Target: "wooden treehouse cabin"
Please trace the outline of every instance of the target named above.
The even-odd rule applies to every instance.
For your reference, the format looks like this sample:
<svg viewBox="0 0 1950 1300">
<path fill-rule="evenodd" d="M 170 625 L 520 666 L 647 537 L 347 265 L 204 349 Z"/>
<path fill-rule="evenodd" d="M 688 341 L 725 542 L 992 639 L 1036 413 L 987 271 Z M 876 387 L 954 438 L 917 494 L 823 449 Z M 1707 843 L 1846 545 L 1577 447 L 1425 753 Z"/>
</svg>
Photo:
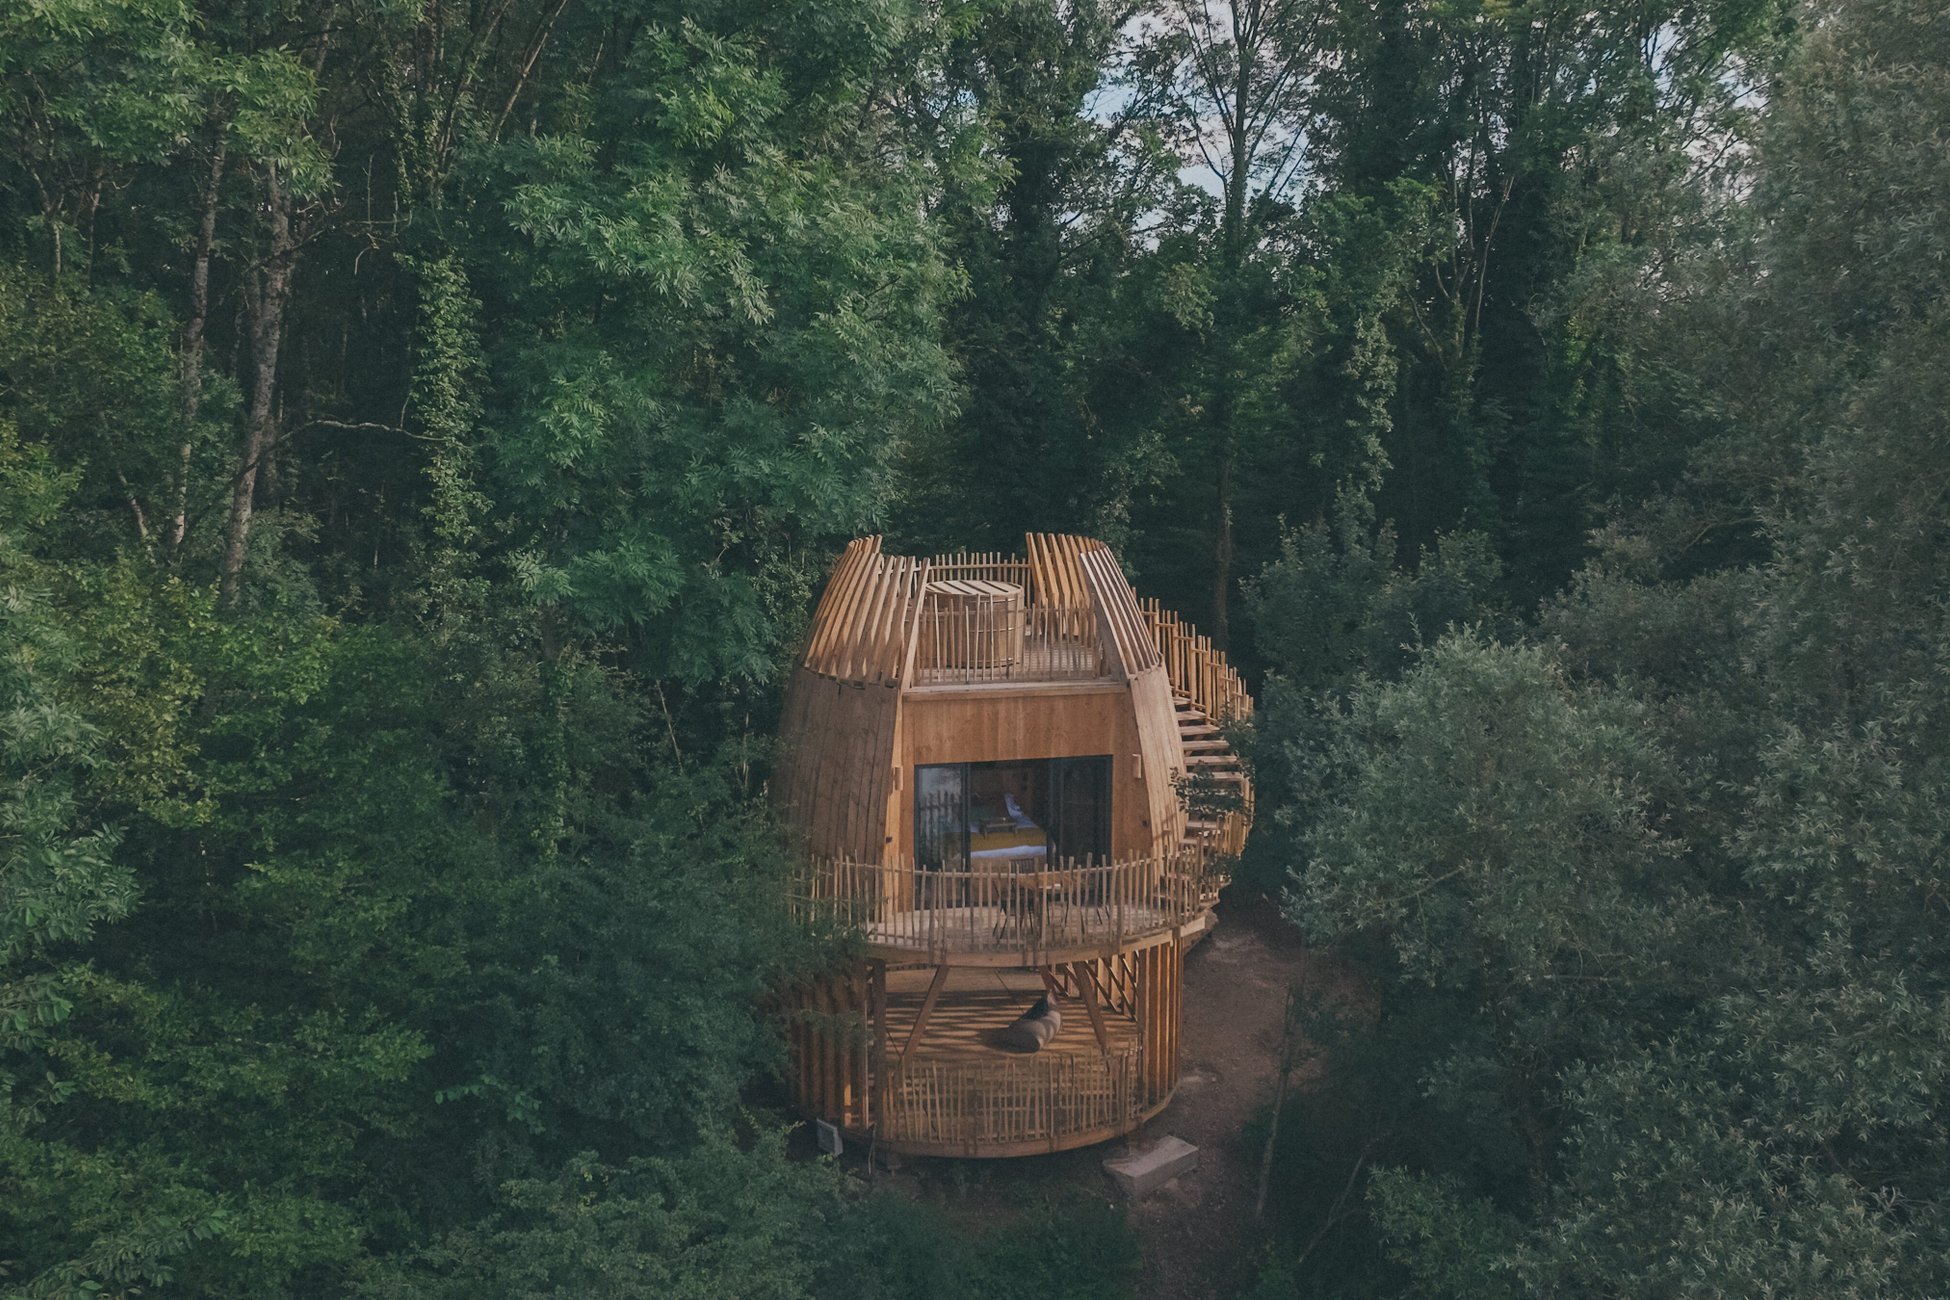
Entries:
<svg viewBox="0 0 1950 1300">
<path fill-rule="evenodd" d="M 797 1103 L 856 1139 L 904 1154 L 1005 1157 L 1095 1144 L 1134 1129 L 1170 1101 L 1179 1070 L 1180 975 L 1185 951 L 1208 927 L 1226 864 L 1244 843 L 1252 791 L 1221 730 L 1253 707 L 1239 678 L 1205 637 L 1133 591 L 1108 547 L 1087 538 L 1031 534 L 1024 558 L 966 554 L 923 559 L 883 555 L 878 537 L 850 543 L 831 574 L 787 696 L 775 800 L 808 852 L 793 900 L 806 924 L 852 928 L 861 957 L 850 968 L 795 991 L 791 1028 Z"/>
</svg>

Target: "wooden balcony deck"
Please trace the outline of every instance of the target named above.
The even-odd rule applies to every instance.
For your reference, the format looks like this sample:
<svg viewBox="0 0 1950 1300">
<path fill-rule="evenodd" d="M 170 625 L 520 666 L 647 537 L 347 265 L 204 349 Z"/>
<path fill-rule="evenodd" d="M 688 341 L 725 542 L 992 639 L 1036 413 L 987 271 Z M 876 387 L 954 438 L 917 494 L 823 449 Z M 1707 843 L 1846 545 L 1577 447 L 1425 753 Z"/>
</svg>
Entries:
<svg viewBox="0 0 1950 1300">
<path fill-rule="evenodd" d="M 1176 1084 L 1179 1053 L 1181 946 L 1168 937 L 1136 951 L 1031 970 L 866 963 L 841 976 L 816 979 L 797 988 L 787 1025 L 794 1058 L 795 1094 L 807 1111 L 838 1124 L 855 1141 L 874 1141 L 908 1154 L 989 1157 L 1049 1152 L 1099 1142 L 1130 1131 L 1169 1101 Z M 1042 994 L 1046 980 L 1061 991 L 1062 1028 L 1039 1052 L 1012 1051 L 1003 1031 Z"/>
<path fill-rule="evenodd" d="M 1175 929 L 1202 923 L 1226 880 L 1218 859 L 1208 851 L 1192 849 L 1107 863 L 1065 861 L 1021 870 L 1012 865 L 958 870 L 816 859 L 801 876 L 794 903 L 803 922 L 857 927 L 874 958 L 896 961 L 949 960 L 984 966 L 1036 965 L 1106 954 Z"/>
<path fill-rule="evenodd" d="M 913 1057 L 942 1061 L 989 1061 L 1026 1059 L 998 1042 L 998 1033 L 1034 1004 L 1044 987 L 1036 971 L 965 969 L 950 970 L 935 1006 L 912 1050 Z M 887 979 L 888 1033 L 891 1043 L 905 1045 L 925 1000 L 933 973 L 930 967 L 889 971 Z M 1081 1002 L 1072 1000 L 1061 1004 L 1063 1027 L 1041 1053 L 1102 1055 L 1092 1024 Z M 1111 1011 L 1105 1017 L 1107 1044 L 1114 1055 L 1135 1047 L 1138 1039 L 1134 1018 Z"/>
</svg>

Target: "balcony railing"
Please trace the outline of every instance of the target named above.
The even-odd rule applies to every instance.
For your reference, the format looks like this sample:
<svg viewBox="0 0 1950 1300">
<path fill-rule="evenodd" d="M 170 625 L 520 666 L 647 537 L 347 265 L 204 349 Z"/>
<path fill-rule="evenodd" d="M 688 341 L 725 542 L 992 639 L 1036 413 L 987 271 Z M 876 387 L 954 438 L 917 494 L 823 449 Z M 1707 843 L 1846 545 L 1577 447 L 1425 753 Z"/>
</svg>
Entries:
<svg viewBox="0 0 1950 1300">
<path fill-rule="evenodd" d="M 1174 612 L 1164 609 L 1156 599 L 1141 599 L 1138 607 L 1161 653 L 1174 693 L 1187 699 L 1213 723 L 1224 725 L 1243 721 L 1250 716 L 1254 705 L 1241 677 L 1212 642 Z"/>
<path fill-rule="evenodd" d="M 1118 947 L 1186 924 L 1211 908 L 1226 880 L 1218 858 L 1201 848 L 1116 861 L 1017 859 L 991 865 L 939 867 L 816 859 L 803 871 L 794 894 L 795 910 L 804 923 L 856 927 L 871 946 L 914 957 L 978 953 L 1017 953 L 1028 959 L 1054 951 Z"/>
<path fill-rule="evenodd" d="M 1009 583 L 1027 591 L 1031 589 L 1033 581 L 1032 569 L 1027 560 L 999 553 L 958 553 L 933 557 L 927 564 L 927 577 L 934 581 L 975 580 Z"/>
<path fill-rule="evenodd" d="M 1143 1096 L 1138 1045 L 1131 1044 L 1109 1054 L 1093 1051 L 992 1059 L 912 1059 L 895 1071 L 884 1097 L 879 1136 L 886 1140 L 946 1149 L 991 1150 L 1000 1144 L 1063 1146 L 1068 1140 L 1122 1130 L 1160 1099 Z"/>
</svg>

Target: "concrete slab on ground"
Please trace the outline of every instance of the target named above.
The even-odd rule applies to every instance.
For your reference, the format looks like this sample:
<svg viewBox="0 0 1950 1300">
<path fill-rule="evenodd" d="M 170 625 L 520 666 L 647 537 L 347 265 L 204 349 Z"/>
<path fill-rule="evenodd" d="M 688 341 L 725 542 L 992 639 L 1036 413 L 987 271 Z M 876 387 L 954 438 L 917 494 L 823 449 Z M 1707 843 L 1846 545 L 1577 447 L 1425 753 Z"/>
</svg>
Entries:
<svg viewBox="0 0 1950 1300">
<path fill-rule="evenodd" d="M 1105 1160 L 1104 1167 L 1127 1197 L 1135 1200 L 1148 1194 L 1178 1176 L 1196 1169 L 1199 1162 L 1199 1148 L 1175 1136 L 1166 1136 L 1154 1145 L 1144 1150 Z"/>
</svg>

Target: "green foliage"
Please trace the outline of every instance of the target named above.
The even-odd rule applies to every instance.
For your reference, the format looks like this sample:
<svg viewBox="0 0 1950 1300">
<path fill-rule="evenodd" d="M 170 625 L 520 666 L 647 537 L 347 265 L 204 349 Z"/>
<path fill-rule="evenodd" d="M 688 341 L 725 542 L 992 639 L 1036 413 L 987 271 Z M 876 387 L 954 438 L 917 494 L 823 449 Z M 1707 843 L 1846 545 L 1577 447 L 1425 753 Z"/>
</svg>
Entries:
<svg viewBox="0 0 1950 1300">
<path fill-rule="evenodd" d="M 6 767 L 0 806 L 0 1049 L 10 1054 L 30 1048 L 73 1008 L 61 991 L 68 953 L 91 937 L 97 925 L 126 916 L 136 897 L 132 873 L 113 861 L 118 836 L 109 828 L 82 829 L 76 789 L 98 757 L 98 736 L 73 706 L 75 654 L 72 644 L 59 630 L 39 585 L 46 577 L 23 551 L 13 529 L 45 525 L 58 509 L 66 486 L 43 456 L 21 446 L 11 430 L 0 425 L 0 521 L 9 527 L 0 533 L 0 736 L 0 762 Z M 10 1071 L 0 1074 L 0 1094 L 11 1108 L 35 1103 L 14 1093 L 18 1077 Z"/>
<path fill-rule="evenodd" d="M 0 407 L 21 438 L 44 449 L 78 477 L 66 507 L 67 536 L 58 540 L 62 553 L 102 552 L 131 540 L 144 541 L 165 522 L 150 509 L 165 500 L 180 466 L 180 446 L 186 439 L 170 343 L 172 324 L 164 304 L 154 296 L 51 285 L 18 267 L 0 270 Z M 123 383 L 101 384 L 101 375 L 119 375 Z"/>
<path fill-rule="evenodd" d="M 815 1295 L 814 1284 L 836 1236 L 846 1228 L 846 1205 L 836 1170 L 788 1162 L 776 1133 L 744 1149 L 719 1132 L 677 1159 L 638 1159 L 621 1168 L 604 1166 L 585 1153 L 550 1177 L 512 1180 L 501 1189 L 495 1212 L 476 1227 L 461 1229 L 367 1283 L 357 1294 L 386 1300 L 493 1295 L 537 1300 L 599 1293 L 646 1300 L 799 1300 Z"/>
<path fill-rule="evenodd" d="M 1512 1226 L 1483 1200 L 1469 1196 L 1440 1178 L 1414 1178 L 1395 1170 L 1379 1170 L 1367 1188 L 1380 1229 L 1391 1241 L 1404 1244 L 1411 1281 L 1401 1290 L 1405 1295 L 1499 1297 L 1518 1294 L 1501 1265 L 1500 1253 L 1508 1247 Z"/>
<path fill-rule="evenodd" d="M 1945 1288 L 1950 974 L 1937 917 L 1946 800 L 1944 445 L 1938 435 L 1943 347 L 1940 192 L 1912 190 L 1949 109 L 1950 27 L 1937 10 L 1900 5 L 1826 14 L 1786 72 L 1763 122 L 1751 234 L 1693 262 L 1663 303 L 1611 305 L 1650 313 L 1625 334 L 1649 373 L 1683 375 L 1663 399 L 1709 435 L 1672 491 L 1600 539 L 1603 550 L 1527 645 L 1444 640 L 1398 682 L 1357 685 L 1313 771 L 1317 797 L 1298 900 L 1313 933 L 1343 938 L 1375 983 L 1380 1011 L 1337 1041 L 1337 1059 L 1381 1096 L 1362 1232 L 1387 1249 L 1389 1265 L 1370 1274 L 1420 1294 L 1933 1294 Z M 1494 1157 L 1498 1129 L 1515 1134 L 1522 1161 Z"/>
<path fill-rule="evenodd" d="M 967 289 L 946 312 L 944 340 L 962 369 L 958 408 L 937 436 L 917 439 L 902 464 L 902 502 L 894 526 L 926 553 L 959 547 L 1015 549 L 1023 531 L 1087 528 L 1115 542 L 1126 541 L 1131 504 L 1165 469 L 1152 423 L 1172 395 L 1158 330 L 1174 316 L 1163 302 L 1160 274 L 1134 245 L 1133 232 L 1169 174 L 1159 143 L 1133 113 L 1104 120 L 1090 110 L 1104 82 L 1117 79 L 1131 39 L 1125 6 L 1088 2 L 1056 8 L 1032 0 L 974 0 L 949 6 L 950 23 L 937 67 L 925 69 L 914 94 L 913 131 L 927 145 L 940 194 L 938 223 L 948 252 L 967 275 Z M 985 484 L 980 495 L 965 490 L 971 480 Z"/>
<path fill-rule="evenodd" d="M 923 1296 L 945 1300 L 1109 1300 L 1129 1293 L 1138 1263 L 1136 1243 L 1118 1208 L 1097 1198 L 1045 1203 L 973 1232 L 936 1208 L 895 1192 L 866 1193 L 829 1164 L 796 1162 L 786 1157 L 780 1132 L 760 1131 L 741 1141 L 714 1130 L 679 1158 L 634 1160 L 624 1167 L 603 1166 L 585 1152 L 548 1177 L 514 1179 L 500 1188 L 492 1215 L 376 1272 L 356 1293 L 374 1300 L 426 1300 L 487 1294 L 536 1299 L 601 1291 L 624 1297 L 687 1297 L 703 1300 L 898 1300 Z"/>
<path fill-rule="evenodd" d="M 695 683 L 722 677 L 763 678 L 813 577 L 805 543 L 862 531 L 874 521 L 895 447 L 939 418 L 947 398 L 947 363 L 933 336 L 938 308 L 954 284 L 920 218 L 920 173 L 886 166 L 871 122 L 853 110 L 866 80 L 881 73 L 904 20 L 895 13 L 824 34 L 829 60 L 808 59 L 791 18 L 733 33 L 731 14 L 648 29 L 622 59 L 601 140 L 545 134 L 505 146 L 481 159 L 482 179 L 504 198 L 505 224 L 487 232 L 479 283 L 497 330 L 503 400 L 493 444 L 494 496 L 527 523 L 515 540 L 517 578 L 532 600 L 600 633 L 640 640 L 651 672 Z"/>
<path fill-rule="evenodd" d="M 1944 445 L 1950 28 L 1939 5 L 1424 3 L 1249 6 L 1257 31 L 1215 21 L 1216 7 L 879 0 L 582 7 L 50 1 L 0 11 L 0 1056 L 0 1287 L 10 1295 L 1122 1295 L 1134 1284 L 1134 1238 L 1110 1206 L 1041 1204 L 981 1229 L 787 1156 L 774 1119 L 746 1108 L 781 1059 L 764 994 L 822 955 L 786 923 L 780 857 L 761 804 L 774 689 L 821 571 L 845 536 L 885 528 L 931 547 L 1008 545 L 1025 528 L 1097 531 L 1178 608 L 1227 610 L 1238 659 L 1266 679 L 1252 736 L 1260 825 L 1243 870 L 1359 969 L 1359 996 L 1307 1021 L 1328 1070 L 1281 1128 L 1264 1294 L 1933 1294 L 1946 1290 L 1950 974 L 1939 932 L 1950 795 Z M 1208 158 L 1213 109 L 1241 94 L 1257 125 Z"/>
<path fill-rule="evenodd" d="M 49 607 L 53 574 L 31 554 L 63 507 L 76 477 L 56 471 L 43 450 L 21 444 L 11 428 L 0 424 L 0 756 L 6 794 L 0 798 L 0 1241 L 0 1270 L 21 1276 L 30 1296 L 82 1295 L 97 1282 L 163 1282 L 171 1276 L 170 1260 L 213 1232 L 219 1221 L 208 1205 L 109 1217 L 94 1215 L 66 1195 L 76 1182 L 101 1183 L 72 1152 L 41 1140 L 40 1130 L 63 1117 L 76 1085 L 64 1070 L 65 1027 L 94 980 L 82 953 L 98 927 L 126 917 L 137 898 L 136 875 L 115 858 L 119 835 L 107 827 L 83 825 L 81 793 L 100 758 L 101 736 L 78 708 L 78 654 Z"/>
<path fill-rule="evenodd" d="M 1445 535 L 1434 551 L 1423 551 L 1414 570 L 1399 568 L 1398 543 L 1391 524 L 1376 525 L 1366 503 L 1350 496 L 1340 503 L 1333 529 L 1318 524 L 1288 532 L 1279 557 L 1247 585 L 1247 604 L 1267 641 L 1268 665 L 1285 687 L 1308 696 L 1344 694 L 1360 674 L 1392 679 L 1409 666 L 1424 647 L 1449 628 L 1483 620 L 1500 567 L 1485 538 L 1478 534 Z"/>
<path fill-rule="evenodd" d="M 1241 739 L 1261 789 L 1259 825 L 1242 860 L 1240 878 L 1270 892 L 1280 888 L 1321 806 L 1323 774 L 1335 770 L 1330 749 L 1340 702 L 1362 683 L 1393 680 L 1413 664 L 1431 642 L 1450 629 L 1490 621 L 1499 566 L 1486 538 L 1476 534 L 1446 535 L 1412 572 L 1398 568 L 1398 543 L 1391 523 L 1375 524 L 1372 507 L 1358 487 L 1348 486 L 1337 503 L 1334 527 L 1317 524 L 1287 532 L 1278 558 L 1244 586 L 1244 606 L 1265 649 L 1269 672 L 1260 692 L 1255 724 Z"/>
<path fill-rule="evenodd" d="M 846 1222 L 847 1238 L 820 1294 L 864 1300 L 896 1300 L 912 1296 L 939 1297 L 943 1300 L 1107 1300 L 1132 1294 L 1139 1266 L 1138 1243 L 1119 1206 L 1093 1196 L 1047 1198 L 974 1230 L 953 1220 L 948 1212 L 892 1191 L 866 1197 Z"/>
</svg>

